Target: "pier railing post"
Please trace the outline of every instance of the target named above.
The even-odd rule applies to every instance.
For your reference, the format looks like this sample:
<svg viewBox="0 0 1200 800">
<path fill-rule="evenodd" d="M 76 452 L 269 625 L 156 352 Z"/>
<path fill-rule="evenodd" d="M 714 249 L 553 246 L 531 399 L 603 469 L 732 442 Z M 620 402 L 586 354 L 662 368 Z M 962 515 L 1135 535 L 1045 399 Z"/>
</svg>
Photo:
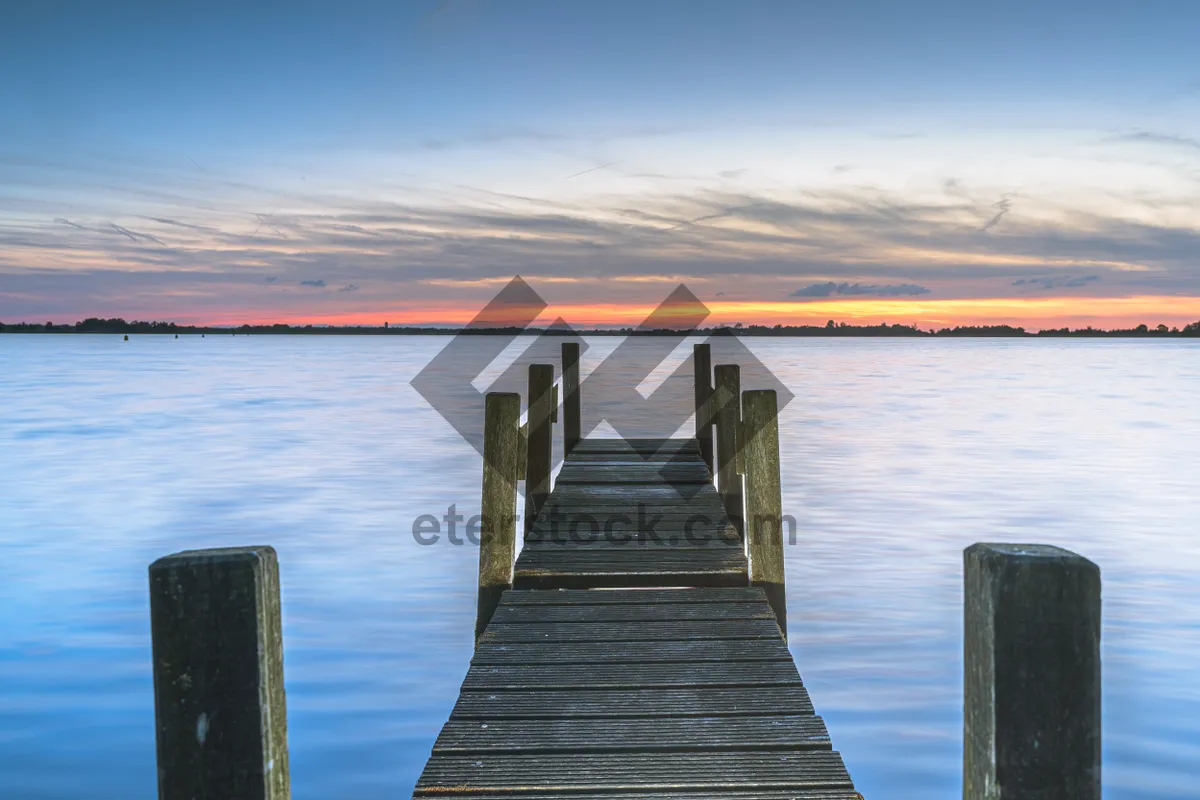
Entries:
<svg viewBox="0 0 1200 800">
<path fill-rule="evenodd" d="M 528 436 L 528 450 L 526 458 L 524 529 L 527 534 L 531 528 L 550 491 L 551 453 L 551 411 L 553 398 L 554 366 L 549 364 L 530 364 L 529 372 L 527 416 Z"/>
<path fill-rule="evenodd" d="M 563 414 L 564 458 L 568 457 L 581 439 L 580 359 L 580 345 L 576 342 L 563 342 L 561 348 L 563 399 Z"/>
<path fill-rule="evenodd" d="M 715 474 L 711 400 L 713 388 L 710 344 L 702 343 L 693 346 L 694 374 L 694 397 L 696 434 L 701 454 L 711 474 Z"/>
<path fill-rule="evenodd" d="M 782 511 L 777 398 L 775 390 L 754 390 L 743 393 L 744 434 L 743 447 L 745 463 L 746 538 L 750 580 L 753 585 L 763 587 L 782 632 L 786 638 L 786 603 L 782 525 Z"/>
<path fill-rule="evenodd" d="M 745 537 L 743 506 L 742 478 L 737 469 L 741 415 L 740 369 L 738 365 L 716 365 L 715 370 L 715 386 L 712 395 L 717 432 L 716 453 L 718 489 L 723 501 L 727 515 L 736 528 L 740 536 Z"/>
<path fill-rule="evenodd" d="M 1069 551 L 1047 545 L 977 544 L 965 549 L 965 682 L 963 784 L 963 800 L 1013 800 L 1028 798 L 1071 798 L 1075 800 L 1101 800 L 1101 667 L 1099 647 L 1101 628 L 1101 577 L 1097 565 Z"/>
<path fill-rule="evenodd" d="M 149 566 L 151 624 L 159 798 L 286 800 L 290 793 L 278 564 L 274 549 L 267 546 L 186 551 L 161 558 Z"/>
<path fill-rule="evenodd" d="M 516 496 L 519 454 L 524 442 L 519 430 L 521 399 L 517 393 L 487 393 L 485 401 L 483 475 L 481 503 L 480 550 L 477 616 L 475 634 L 477 641 L 491 619 L 503 592 L 512 587 L 514 558 L 516 547 Z"/>
</svg>

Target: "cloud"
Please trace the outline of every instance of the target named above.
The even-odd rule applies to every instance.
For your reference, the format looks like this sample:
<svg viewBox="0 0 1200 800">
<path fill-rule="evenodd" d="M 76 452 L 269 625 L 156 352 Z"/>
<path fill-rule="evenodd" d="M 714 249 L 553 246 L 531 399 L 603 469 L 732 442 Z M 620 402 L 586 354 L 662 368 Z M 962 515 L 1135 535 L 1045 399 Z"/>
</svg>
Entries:
<svg viewBox="0 0 1200 800">
<path fill-rule="evenodd" d="M 279 309 L 319 301 L 322 292 L 239 294 L 248 282 L 338 290 L 364 282 L 376 302 L 476 302 L 486 281 L 521 274 L 533 281 L 596 280 L 613 303 L 639 297 L 637 285 L 608 277 L 671 275 L 688 284 L 739 285 L 739 297 L 778 297 L 800 287 L 792 298 L 927 295 L 934 285 L 939 298 L 980 296 L 1022 278 L 1026 291 L 1041 295 L 1047 280 L 1075 295 L 1154 294 L 1200 295 L 1195 253 L 1200 252 L 1200 227 L 1185 212 L 1200 203 L 1200 189 L 1188 196 L 1114 187 L 1105 202 L 1092 205 L 1029 190 L 1021 194 L 1022 214 L 1011 214 L 1016 201 L 1003 187 L 976 187 L 963 178 L 939 181 L 927 195 L 899 194 L 868 185 L 754 191 L 735 183 L 676 184 L 652 194 L 612 194 L 550 199 L 444 183 L 435 189 L 401 187 L 391 199 L 314 191 L 292 193 L 232 184 L 189 167 L 184 184 L 139 174 L 98 198 L 79 191 L 53 203 L 36 182 L 16 183 L 11 195 L 0 198 L 0 286 L 9 291 L 18 279 L 31 287 L 23 299 L 10 301 L 20 314 L 43 315 L 40 309 L 93 308 L 96 295 L 110 298 L 114 314 L 134 315 L 137 301 L 162 318 L 201 306 Z M 118 218 L 143 223 L 156 237 L 99 221 Z M 250 208 L 287 209 L 257 216 Z M 62 184 L 62 171 L 43 175 Z"/>
<path fill-rule="evenodd" d="M 1047 290 L 1059 288 L 1079 288 L 1101 280 L 1099 275 L 1089 275 L 1080 277 L 1070 276 L 1042 277 L 1016 280 L 1011 285 L 1016 286 L 1025 286 Z"/>
<path fill-rule="evenodd" d="M 980 232 L 987 232 L 1001 221 L 1001 220 L 1011 209 L 1011 200 L 1006 197 L 995 203 L 993 207 L 998 209 L 997 213 L 993 216 L 980 228 Z"/>
<path fill-rule="evenodd" d="M 617 162 L 609 162 L 604 164 L 586 169 L 567 176 L 565 177 L 569 179 L 600 170 L 613 166 Z"/>
<path fill-rule="evenodd" d="M 357 291 L 361 288 L 355 284 L 348 284 L 336 290 L 339 292 L 352 292 Z"/>
<path fill-rule="evenodd" d="M 1145 143 L 1185 149 L 1192 151 L 1200 151 L 1200 139 L 1170 134 L 1142 131 L 1110 137 L 1109 141 L 1127 143 Z"/>
<path fill-rule="evenodd" d="M 828 283 L 815 283 L 790 293 L 788 297 L 829 297 L 834 295 L 853 296 L 913 296 L 931 293 L 929 288 L 914 284 L 874 285 L 826 282 Z"/>
</svg>

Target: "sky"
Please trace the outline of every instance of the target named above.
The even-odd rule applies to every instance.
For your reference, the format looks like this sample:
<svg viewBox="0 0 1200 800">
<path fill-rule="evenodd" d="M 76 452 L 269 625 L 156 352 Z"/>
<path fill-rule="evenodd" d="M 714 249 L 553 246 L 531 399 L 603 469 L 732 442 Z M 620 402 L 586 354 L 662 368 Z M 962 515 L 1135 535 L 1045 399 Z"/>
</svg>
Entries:
<svg viewBox="0 0 1200 800">
<path fill-rule="evenodd" d="M 70 322 L 93 316 L 215 324 L 254 322 L 448 324 L 465 323 L 517 273 L 548 301 L 547 315 L 579 325 L 635 324 L 682 282 L 712 311 L 705 324 L 867 322 L 942 325 L 1006 322 L 1031 327 L 1181 325 L 1200 319 L 1200 4 L 1192 2 L 866 2 L 417 0 L 265 3 L 11 2 L 0 7 L 0 321 Z"/>
</svg>

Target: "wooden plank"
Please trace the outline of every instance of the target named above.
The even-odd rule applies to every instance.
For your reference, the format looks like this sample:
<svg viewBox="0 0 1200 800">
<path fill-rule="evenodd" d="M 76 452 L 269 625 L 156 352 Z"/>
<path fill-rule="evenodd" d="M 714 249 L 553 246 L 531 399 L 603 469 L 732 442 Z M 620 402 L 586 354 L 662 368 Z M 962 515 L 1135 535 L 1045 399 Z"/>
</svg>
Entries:
<svg viewBox="0 0 1200 800">
<path fill-rule="evenodd" d="M 746 569 L 746 559 L 741 549 L 728 547 L 660 548 L 651 549 L 644 547 L 614 547 L 602 550 L 544 546 L 523 548 L 516 564 L 517 572 L 542 570 L 561 571 L 565 574 L 585 572 L 660 572 L 665 574 L 680 571 Z"/>
<path fill-rule="evenodd" d="M 790 661 L 790 654 L 782 639 L 740 639 L 730 640 L 608 642 L 574 642 L 484 643 L 477 646 L 471 663 L 475 665 L 552 664 L 604 665 L 626 663 L 676 662 L 697 663 L 731 661 Z"/>
<path fill-rule="evenodd" d="M 699 454 L 700 450 L 697 440 L 693 438 L 587 438 L 580 441 L 574 452 L 579 453 L 608 452 L 686 452 Z"/>
<path fill-rule="evenodd" d="M 695 468 L 706 469 L 704 463 L 697 456 L 684 452 L 675 452 L 672 458 L 666 461 L 649 459 L 636 451 L 622 454 L 610 453 L 594 453 L 584 454 L 577 459 L 573 457 L 564 462 L 563 467 L 583 470 L 623 468 L 652 469 L 688 469 Z"/>
<path fill-rule="evenodd" d="M 629 603 L 618 605 L 501 605 L 492 619 L 498 624 L 600 623 L 605 622 L 635 622 L 706 621 L 760 619 L 774 619 L 771 610 L 765 603 L 736 603 L 638 604 Z"/>
<path fill-rule="evenodd" d="M 694 460 L 688 453 L 640 454 L 632 452 L 624 453 L 605 453 L 601 452 L 583 453 L 577 451 L 564 461 L 564 466 L 654 466 L 660 467 L 667 463 L 686 465 L 690 465 L 704 462 Z"/>
<path fill-rule="evenodd" d="M 579 519 L 584 526 L 591 519 L 595 519 L 603 530 L 606 526 L 613 530 L 644 530 L 648 525 L 669 524 L 681 525 L 690 520 L 700 524 L 724 527 L 730 523 L 722 508 L 706 502 L 670 505 L 637 503 L 627 504 L 613 503 L 589 505 L 582 503 L 553 503 L 544 510 L 534 525 L 534 529 L 547 527 L 554 521 L 561 525 Z"/>
<path fill-rule="evenodd" d="M 501 603 L 509 606 L 524 605 L 600 605 L 629 603 L 634 604 L 747 603 L 760 603 L 766 600 L 764 592 L 755 586 L 734 588 L 661 589 L 566 590 L 548 591 L 512 590 L 504 593 Z"/>
<path fill-rule="evenodd" d="M 601 719 L 531 720 L 450 720 L 442 730 L 432 750 L 436 754 L 471 753 L 541 753 L 660 752 L 780 749 L 798 751 L 831 749 L 829 735 L 822 719 L 812 715 L 780 715 L 751 717 L 683 717 L 625 720 Z"/>
<path fill-rule="evenodd" d="M 584 513 L 595 511 L 609 513 L 624 511 L 636 519 L 639 512 L 644 515 L 668 513 L 686 517 L 702 514 L 712 519 L 724 519 L 728 518 L 714 491 L 707 485 L 700 487 L 699 492 L 689 495 L 696 487 L 666 485 L 641 487 L 635 492 L 628 489 L 609 485 L 589 485 L 586 493 L 573 493 L 574 486 L 563 486 L 560 495 L 552 495 L 544 509 L 553 509 L 556 514 Z"/>
<path fill-rule="evenodd" d="M 696 549 L 731 549 L 738 553 L 745 553 L 741 539 L 731 539 L 723 535 L 698 531 L 671 533 L 658 530 L 652 533 L 628 535 L 622 539 L 618 533 L 610 536 L 601 535 L 600 540 L 586 540 L 566 538 L 559 532 L 556 539 L 553 534 L 531 536 L 525 543 L 526 548 L 571 548 L 596 551 L 633 550 L 646 553 L 646 559 L 654 559 L 656 553 L 685 551 Z"/>
<path fill-rule="evenodd" d="M 655 526 L 653 530 L 628 532 L 617 530 L 596 535 L 588 531 L 579 531 L 564 533 L 560 531 L 533 531 L 526 542 L 526 547 L 580 547 L 628 549 L 645 551 L 657 548 L 683 549 L 719 547 L 730 548 L 738 552 L 745 552 L 742 541 L 730 535 L 725 529 L 717 530 L 694 524 L 689 527 L 681 525 L 671 527 Z"/>
<path fill-rule="evenodd" d="M 712 482 L 696 469 L 665 468 L 661 469 L 642 469 L 631 467 L 613 467 L 609 466 L 599 469 L 562 468 L 557 478 L 564 486 L 577 484 L 616 485 L 654 485 L 697 484 L 706 485 Z"/>
<path fill-rule="evenodd" d="M 647 558 L 647 553 L 634 549 L 612 548 L 604 550 L 573 548 L 530 547 L 523 550 L 517 562 L 514 577 L 514 587 L 520 589 L 582 589 L 600 587 L 741 586 L 747 583 L 745 556 L 731 548 L 702 548 L 674 551 L 669 548 L 659 548 L 653 551 L 653 558 Z"/>
<path fill-rule="evenodd" d="M 700 525 L 724 528 L 730 523 L 722 508 L 713 503 L 702 502 L 663 504 L 641 502 L 633 498 L 626 498 L 625 502 L 594 503 L 590 504 L 555 501 L 544 508 L 530 530 L 544 530 L 553 526 L 567 530 L 573 526 L 582 532 L 590 528 L 602 530 L 646 530 L 648 526 L 671 525 L 681 527 L 690 521 L 696 526 Z"/>
<path fill-rule="evenodd" d="M 570 670 L 556 664 L 474 665 L 469 669 L 462 685 L 464 689 L 496 691 L 540 688 L 547 689 L 606 689 L 700 686 L 801 685 L 801 679 L 792 661 L 715 662 L 699 664 L 685 664 L 669 662 L 609 665 L 597 665 L 591 668 Z"/>
<path fill-rule="evenodd" d="M 613 470 L 603 473 L 591 472 L 582 474 L 577 471 L 564 469 L 556 478 L 556 484 L 565 487 L 571 486 L 606 487 L 638 487 L 624 490 L 636 496 L 643 486 L 693 486 L 710 485 L 710 480 L 708 476 L 689 471 L 673 471 L 669 473 L 658 473 L 651 471 L 623 471 Z"/>
<path fill-rule="evenodd" d="M 451 719 L 563 719 L 580 717 L 625 719 L 656 718 L 669 716 L 712 717 L 791 715 L 814 714 L 813 706 L 803 685 L 743 685 L 734 687 L 666 687 L 650 689 L 584 690 L 535 690 L 496 692 L 484 691 L 462 691 L 451 714 Z"/>
<path fill-rule="evenodd" d="M 673 571 L 585 571 L 566 572 L 552 569 L 519 571 L 514 578 L 514 587 L 521 589 L 553 590 L 558 589 L 630 588 L 685 587 L 731 587 L 746 585 L 745 570 L 736 568 L 691 570 L 681 568 Z"/>
<path fill-rule="evenodd" d="M 665 758 L 659 753 L 584 753 L 560 754 L 553 758 L 518 754 L 472 755 L 433 755 L 417 783 L 415 796 L 439 796 L 450 790 L 461 792 L 600 791 L 606 792 L 657 789 L 704 793 L 727 789 L 763 788 L 778 789 L 823 788 L 853 788 L 839 753 L 833 752 L 746 751 L 729 752 L 677 753 Z"/>
<path fill-rule="evenodd" d="M 565 461 L 561 470 L 585 474 L 590 473 L 602 474 L 610 472 L 641 472 L 657 474 L 668 474 L 672 472 L 690 473 L 708 472 L 703 462 L 687 460 L 675 460 L 664 462 L 646 461 L 639 459 L 631 459 L 626 461 L 586 462 L 571 460 Z"/>
<path fill-rule="evenodd" d="M 718 795 L 710 794 L 709 796 L 732 800 L 864 800 L 863 796 L 852 789 L 735 790 L 724 789 Z M 598 794 L 582 793 L 533 792 L 520 795 L 525 800 L 698 800 L 694 792 L 642 791 Z M 508 794 L 501 795 L 475 792 L 458 793 L 451 790 L 438 792 L 435 796 L 448 798 L 467 797 L 477 800 L 513 800 L 514 795 Z"/>
<path fill-rule="evenodd" d="M 480 639 L 480 643 L 506 643 L 560 641 L 583 642 L 618 642 L 777 638 L 781 635 L 773 618 L 757 619 L 692 620 L 581 623 L 575 622 L 550 622 L 502 624 L 498 622 L 491 624 Z"/>
<path fill-rule="evenodd" d="M 648 518 L 644 524 L 624 525 L 625 520 L 615 518 L 611 515 L 578 515 L 567 517 L 543 518 L 526 537 L 526 545 L 608 545 L 616 547 L 678 546 L 687 547 L 727 546 L 744 550 L 743 543 L 733 526 L 727 522 L 713 523 L 701 519 L 675 517 L 658 519 Z"/>
<path fill-rule="evenodd" d="M 621 481 L 636 482 L 688 482 L 711 483 L 711 477 L 702 463 L 692 464 L 681 464 L 673 462 L 644 464 L 617 464 L 607 463 L 602 465 L 571 463 L 564 464 L 557 477 L 558 482 L 567 479 L 569 483 L 607 482 Z"/>
<path fill-rule="evenodd" d="M 653 559 L 647 557 L 645 552 L 636 548 L 613 548 L 606 550 L 587 550 L 579 548 L 530 547 L 522 550 L 517 562 L 517 572 L 531 572 L 537 570 L 561 571 L 565 574 L 580 573 L 660 572 L 697 571 L 739 569 L 745 570 L 746 563 L 744 555 L 734 548 L 698 548 L 685 550 L 681 548 L 663 548 L 653 551 Z"/>
<path fill-rule="evenodd" d="M 623 486 L 597 483 L 561 485 L 554 493 L 558 506 L 573 502 L 587 504 L 591 504 L 611 498 L 626 504 L 637 502 L 647 505 L 653 505 L 660 501 L 664 504 L 691 506 L 712 501 L 708 498 L 719 496 L 715 488 L 707 482 L 698 487 L 692 484 L 682 484 L 690 494 L 684 495 L 669 482 L 661 481 L 655 484 L 639 485 L 635 491 Z"/>
</svg>

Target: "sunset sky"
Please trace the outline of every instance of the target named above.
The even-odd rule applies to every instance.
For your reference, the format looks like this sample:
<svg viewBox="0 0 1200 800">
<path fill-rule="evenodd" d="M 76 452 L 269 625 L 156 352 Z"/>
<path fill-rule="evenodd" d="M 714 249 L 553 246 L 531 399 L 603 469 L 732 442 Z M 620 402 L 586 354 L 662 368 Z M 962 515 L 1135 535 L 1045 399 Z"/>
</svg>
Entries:
<svg viewBox="0 0 1200 800">
<path fill-rule="evenodd" d="M 1200 319 L 1200 6 L 1193 2 L 801 2 L 426 0 L 289 3 L 9 2 L 0 11 L 0 321 L 72 322 L 92 315 L 216 324 L 252 322 L 462 323 L 517 273 L 550 303 L 545 316 L 580 325 L 635 323 L 682 282 L 713 311 L 708 323 L 898 322 L 934 326 L 999 321 L 1036 327 L 1183 324 Z"/>
</svg>

